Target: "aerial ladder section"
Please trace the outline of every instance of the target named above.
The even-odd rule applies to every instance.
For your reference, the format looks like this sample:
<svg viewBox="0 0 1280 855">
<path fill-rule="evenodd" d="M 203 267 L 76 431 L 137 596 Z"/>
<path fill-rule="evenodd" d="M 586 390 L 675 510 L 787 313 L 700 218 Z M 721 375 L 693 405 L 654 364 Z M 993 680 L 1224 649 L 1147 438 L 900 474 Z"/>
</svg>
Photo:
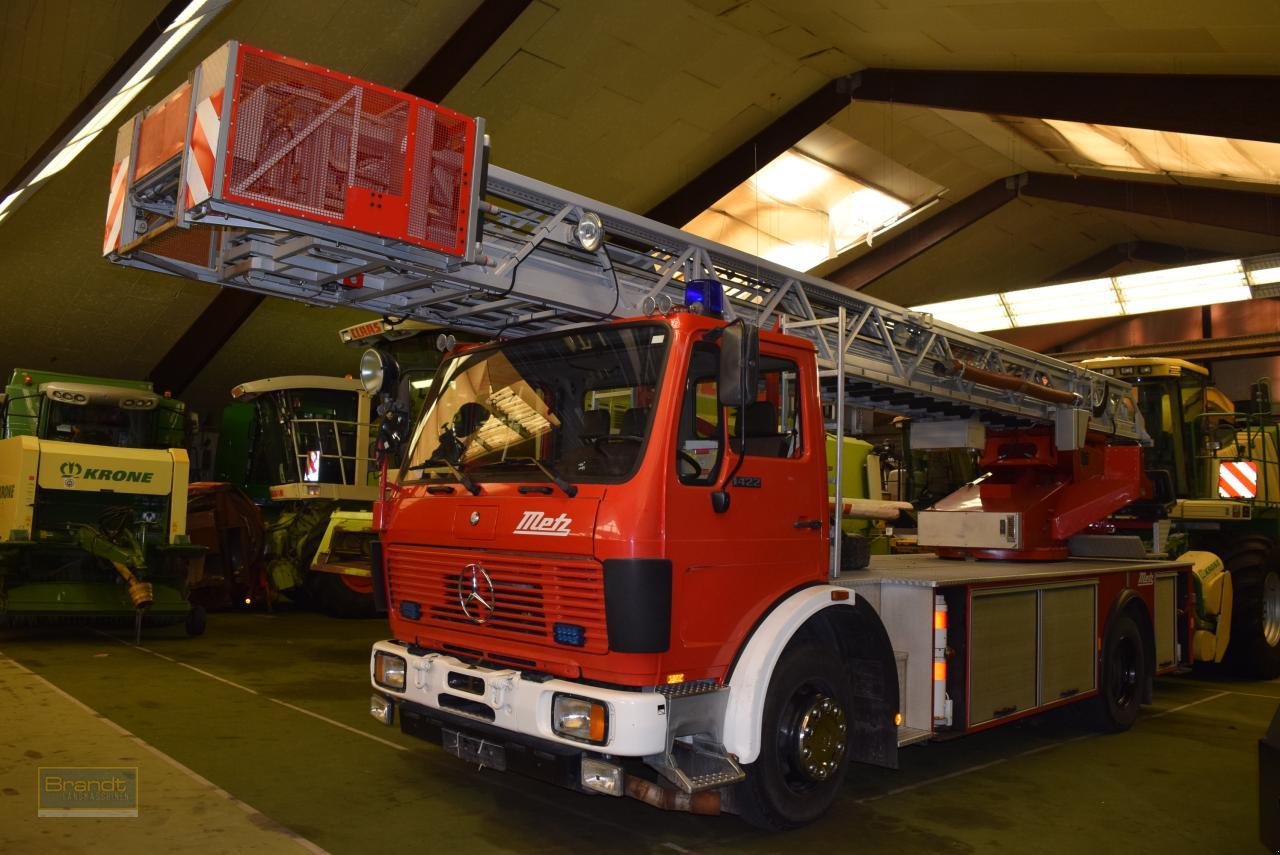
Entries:
<svg viewBox="0 0 1280 855">
<path fill-rule="evenodd" d="M 514 337 L 615 318 L 660 314 L 723 295 L 724 317 L 763 327 L 778 327 L 813 340 L 828 401 L 911 415 L 923 442 L 984 448 L 983 463 L 998 474 L 973 490 L 962 508 L 986 512 L 978 528 L 943 509 L 921 518 L 921 539 L 986 557 L 1052 558 L 1065 556 L 1065 538 L 1147 492 L 1138 446 L 1142 433 L 1128 384 L 880 300 L 488 163 L 484 122 L 412 96 L 233 41 L 216 50 L 170 97 L 134 116 L 118 133 L 103 251 L 112 262 L 319 306 L 341 306 L 495 336 Z M 1041 517 L 1024 512 L 1033 499 L 1043 505 Z M 834 421 L 842 429 L 845 406 L 834 406 Z"/>
</svg>

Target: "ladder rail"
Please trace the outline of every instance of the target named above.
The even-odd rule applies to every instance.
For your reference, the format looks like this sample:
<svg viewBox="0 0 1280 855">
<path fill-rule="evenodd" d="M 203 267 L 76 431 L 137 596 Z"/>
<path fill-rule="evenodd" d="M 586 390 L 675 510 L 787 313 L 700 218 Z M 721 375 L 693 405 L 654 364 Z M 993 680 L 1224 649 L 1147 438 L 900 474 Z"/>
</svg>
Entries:
<svg viewBox="0 0 1280 855">
<path fill-rule="evenodd" d="M 124 192 L 110 197 L 109 223 L 119 224 L 119 241 L 109 238 L 103 250 L 116 263 L 321 306 L 343 306 L 485 334 L 514 337 L 629 316 L 684 302 L 685 282 L 715 279 L 724 295 L 724 315 L 760 326 L 784 326 L 811 340 L 821 370 L 841 370 L 848 400 L 920 416 L 983 420 L 993 424 L 1049 424 L 1087 427 L 1134 440 L 1142 434 L 1126 383 L 950 324 L 581 195 L 485 162 L 484 122 L 322 68 L 293 69 L 284 79 L 260 69 L 289 61 L 232 41 L 203 62 L 191 78 L 187 130 L 176 155 L 123 182 Z M 230 94 L 229 117 L 245 111 L 234 132 L 218 117 L 214 171 L 201 197 L 192 196 L 189 171 L 198 109 L 210 109 L 218 85 Z M 250 102 L 280 101 L 292 85 L 312 99 L 284 148 L 265 139 Z M 384 198 L 417 216 L 440 201 L 450 236 L 426 238 L 379 219 Z M 289 172 L 288 190 L 264 179 L 295 152 L 302 159 L 338 151 L 343 161 L 322 179 Z M 399 148 L 387 118 L 391 109 L 430 124 L 445 122 L 466 141 L 436 146 L 430 133 L 409 133 Z M 146 112 L 119 130 L 115 165 L 129 176 Z M 401 179 L 401 184 L 357 184 L 356 146 Z M 583 248 L 574 233 L 588 214 L 598 216 L 605 235 L 598 247 Z M 365 110 L 366 91 L 371 102 L 393 99 L 395 108 Z M 345 213 L 331 205 L 340 192 L 347 192 Z M 324 210 L 306 203 L 323 190 Z"/>
</svg>

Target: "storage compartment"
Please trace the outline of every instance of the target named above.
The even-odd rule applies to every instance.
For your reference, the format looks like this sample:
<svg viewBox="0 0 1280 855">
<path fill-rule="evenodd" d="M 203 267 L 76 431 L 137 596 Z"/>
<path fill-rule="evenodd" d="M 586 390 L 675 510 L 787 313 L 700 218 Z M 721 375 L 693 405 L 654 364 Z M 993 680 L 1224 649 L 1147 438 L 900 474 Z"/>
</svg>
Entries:
<svg viewBox="0 0 1280 855">
<path fill-rule="evenodd" d="M 975 725 L 1034 707 L 1037 702 L 1037 592 L 1033 590 L 973 592 L 970 622 L 970 725 Z"/>
<path fill-rule="evenodd" d="M 1041 704 L 1049 704 L 1093 689 L 1095 677 L 1094 664 L 1096 587 L 1090 584 L 1076 586 L 1046 589 L 1041 592 Z"/>
</svg>

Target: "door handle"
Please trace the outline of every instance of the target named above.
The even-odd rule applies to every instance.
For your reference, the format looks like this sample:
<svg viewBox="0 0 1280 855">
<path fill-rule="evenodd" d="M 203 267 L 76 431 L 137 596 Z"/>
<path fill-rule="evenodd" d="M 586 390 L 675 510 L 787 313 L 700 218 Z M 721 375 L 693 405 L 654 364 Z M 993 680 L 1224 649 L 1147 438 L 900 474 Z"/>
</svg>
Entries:
<svg viewBox="0 0 1280 855">
<path fill-rule="evenodd" d="M 816 519 L 812 520 L 808 520 L 801 518 L 794 523 L 794 527 L 798 529 L 812 529 L 816 530 L 821 529 L 822 524 L 821 520 Z"/>
</svg>

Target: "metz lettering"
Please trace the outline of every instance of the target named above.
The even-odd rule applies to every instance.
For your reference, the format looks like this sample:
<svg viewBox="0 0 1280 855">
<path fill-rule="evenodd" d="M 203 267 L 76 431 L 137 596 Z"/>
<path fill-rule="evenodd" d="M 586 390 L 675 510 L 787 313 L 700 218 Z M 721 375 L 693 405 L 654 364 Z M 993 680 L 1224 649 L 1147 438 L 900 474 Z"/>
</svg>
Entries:
<svg viewBox="0 0 1280 855">
<path fill-rule="evenodd" d="M 526 511 L 512 533 L 519 535 L 538 535 L 543 536 L 566 537 L 570 534 L 572 519 L 563 513 L 553 518 L 540 511 Z"/>
<path fill-rule="evenodd" d="M 82 477 L 86 480 L 143 483 L 152 483 L 155 473 L 130 470 L 118 470 L 94 468 L 86 468 Z"/>
</svg>

